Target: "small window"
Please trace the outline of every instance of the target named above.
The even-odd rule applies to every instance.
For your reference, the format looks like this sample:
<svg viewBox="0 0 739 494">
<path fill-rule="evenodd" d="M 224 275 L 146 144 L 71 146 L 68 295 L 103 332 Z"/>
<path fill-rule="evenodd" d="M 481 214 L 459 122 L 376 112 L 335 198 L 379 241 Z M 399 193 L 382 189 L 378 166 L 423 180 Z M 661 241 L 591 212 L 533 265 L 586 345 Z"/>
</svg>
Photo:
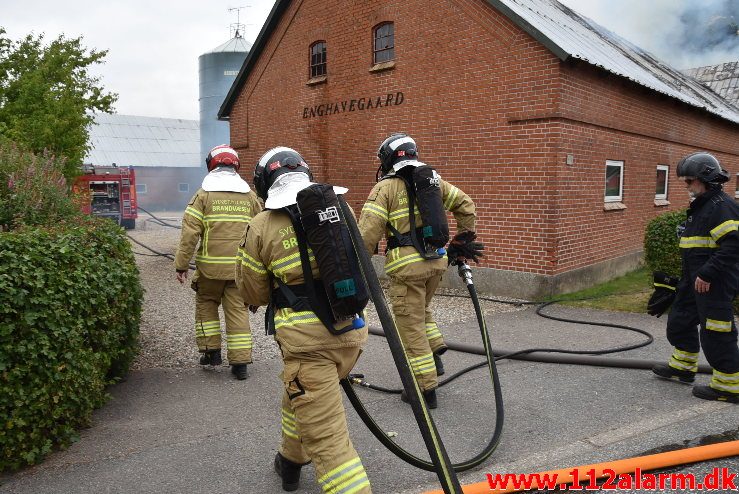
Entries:
<svg viewBox="0 0 739 494">
<path fill-rule="evenodd" d="M 738 172 L 737 176 L 735 192 L 735 197 L 738 198 L 739 198 L 739 174 Z"/>
<path fill-rule="evenodd" d="M 657 165 L 656 170 L 656 179 L 655 200 L 667 200 L 668 183 L 669 171 L 669 166 L 665 165 Z"/>
<path fill-rule="evenodd" d="M 391 22 L 387 22 L 379 25 L 374 30 L 373 64 L 377 64 L 387 62 L 394 59 L 394 24 Z"/>
<path fill-rule="evenodd" d="M 620 202 L 622 199 L 623 177 L 623 171 L 624 161 L 618 161 L 606 160 L 605 187 L 605 193 L 604 198 L 605 202 Z"/>
<path fill-rule="evenodd" d="M 322 40 L 311 45 L 310 50 L 310 78 L 314 78 L 324 76 L 327 74 L 327 66 L 326 43 Z"/>
<path fill-rule="evenodd" d="M 179 186 L 179 192 L 189 192 L 189 183 L 179 183 L 178 188 Z"/>
<path fill-rule="evenodd" d="M 139 194 L 146 194 L 147 192 L 147 185 L 144 183 L 137 183 L 136 186 L 136 193 Z"/>
</svg>

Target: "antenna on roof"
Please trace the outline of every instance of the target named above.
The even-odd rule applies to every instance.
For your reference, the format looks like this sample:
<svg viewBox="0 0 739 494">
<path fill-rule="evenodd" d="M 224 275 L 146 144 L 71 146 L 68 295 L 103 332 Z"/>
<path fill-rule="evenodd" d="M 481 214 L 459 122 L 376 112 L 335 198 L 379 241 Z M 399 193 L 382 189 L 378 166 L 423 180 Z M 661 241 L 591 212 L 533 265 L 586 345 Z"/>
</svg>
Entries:
<svg viewBox="0 0 739 494">
<path fill-rule="evenodd" d="M 232 7 L 227 8 L 228 12 L 236 11 L 237 15 L 237 19 L 236 23 L 230 23 L 230 34 L 232 38 L 242 38 L 245 30 L 245 24 L 242 24 L 239 22 L 240 18 L 240 10 L 250 7 L 252 7 L 249 5 L 246 6 Z"/>
</svg>

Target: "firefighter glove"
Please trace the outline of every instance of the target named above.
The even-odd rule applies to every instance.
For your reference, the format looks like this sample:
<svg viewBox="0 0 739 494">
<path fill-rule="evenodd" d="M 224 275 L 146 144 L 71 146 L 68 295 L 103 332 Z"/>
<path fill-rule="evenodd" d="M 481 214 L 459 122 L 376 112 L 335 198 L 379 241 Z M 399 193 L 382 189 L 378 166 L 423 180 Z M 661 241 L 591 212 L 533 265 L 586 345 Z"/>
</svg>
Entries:
<svg viewBox="0 0 739 494">
<path fill-rule="evenodd" d="M 679 279 L 660 272 L 653 272 L 653 281 L 655 289 L 648 302 L 647 307 L 647 313 L 653 316 L 660 317 L 672 304 L 676 295 L 676 289 Z"/>
<path fill-rule="evenodd" d="M 448 259 L 450 264 L 455 263 L 460 258 L 470 259 L 477 263 L 479 262 L 479 257 L 485 257 L 482 253 L 485 245 L 480 242 L 476 242 L 476 232 L 466 231 L 457 234 L 451 241 L 447 250 Z"/>
</svg>

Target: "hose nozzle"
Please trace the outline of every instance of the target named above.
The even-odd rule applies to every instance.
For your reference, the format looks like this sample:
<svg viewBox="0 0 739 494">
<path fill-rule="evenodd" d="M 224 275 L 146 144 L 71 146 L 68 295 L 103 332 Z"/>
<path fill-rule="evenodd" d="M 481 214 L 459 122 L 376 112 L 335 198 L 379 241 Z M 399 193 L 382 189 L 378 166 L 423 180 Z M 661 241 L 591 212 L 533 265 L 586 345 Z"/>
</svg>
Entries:
<svg viewBox="0 0 739 494">
<path fill-rule="evenodd" d="M 467 285 L 473 285 L 472 272 L 470 266 L 465 262 L 460 262 L 457 264 L 458 268 L 458 273 L 459 275 Z"/>
</svg>

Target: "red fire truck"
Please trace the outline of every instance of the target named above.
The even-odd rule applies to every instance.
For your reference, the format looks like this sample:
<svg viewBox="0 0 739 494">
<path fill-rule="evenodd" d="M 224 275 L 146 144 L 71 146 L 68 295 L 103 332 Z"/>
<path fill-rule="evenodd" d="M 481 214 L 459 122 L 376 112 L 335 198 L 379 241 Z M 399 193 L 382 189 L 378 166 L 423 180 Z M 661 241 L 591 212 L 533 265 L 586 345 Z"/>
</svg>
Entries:
<svg viewBox="0 0 739 494">
<path fill-rule="evenodd" d="M 76 178 L 73 187 L 75 193 L 83 196 L 89 196 L 89 200 L 83 200 L 82 211 L 93 215 L 107 217 L 113 220 L 126 229 L 134 229 L 137 216 L 135 177 L 134 168 L 114 165 L 110 166 L 83 165 L 83 174 Z"/>
</svg>

